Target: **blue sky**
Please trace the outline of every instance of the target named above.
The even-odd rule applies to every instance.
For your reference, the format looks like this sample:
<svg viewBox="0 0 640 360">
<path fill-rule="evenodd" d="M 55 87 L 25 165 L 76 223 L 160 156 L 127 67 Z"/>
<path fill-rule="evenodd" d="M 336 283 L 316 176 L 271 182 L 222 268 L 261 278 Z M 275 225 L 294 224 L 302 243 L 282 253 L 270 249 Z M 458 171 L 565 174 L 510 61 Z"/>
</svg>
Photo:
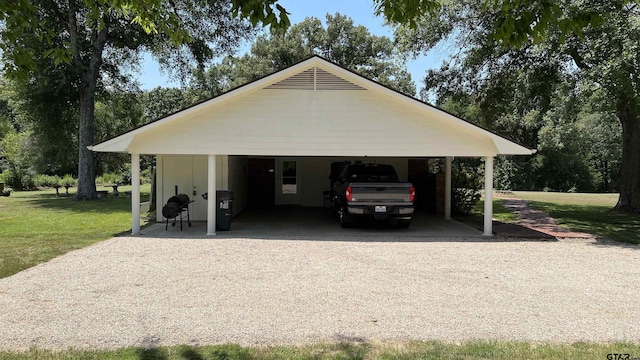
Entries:
<svg viewBox="0 0 640 360">
<path fill-rule="evenodd" d="M 306 17 L 313 16 L 318 18 L 324 22 L 327 13 L 333 14 L 337 12 L 351 17 L 356 25 L 363 25 L 368 28 L 371 33 L 377 35 L 392 36 L 392 28 L 384 26 L 384 19 L 374 16 L 373 0 L 323 0 L 319 1 L 299 0 L 280 0 L 279 3 L 287 9 L 292 24 L 303 21 Z M 158 86 L 167 87 L 180 85 L 176 82 L 172 82 L 166 75 L 160 73 L 159 67 L 154 60 L 147 56 L 143 62 L 142 71 L 138 78 L 144 89 L 150 89 Z M 426 56 L 408 62 L 408 67 L 418 91 L 422 86 L 422 79 L 426 69 L 437 68 L 447 55 L 439 53 L 437 48 Z"/>
</svg>

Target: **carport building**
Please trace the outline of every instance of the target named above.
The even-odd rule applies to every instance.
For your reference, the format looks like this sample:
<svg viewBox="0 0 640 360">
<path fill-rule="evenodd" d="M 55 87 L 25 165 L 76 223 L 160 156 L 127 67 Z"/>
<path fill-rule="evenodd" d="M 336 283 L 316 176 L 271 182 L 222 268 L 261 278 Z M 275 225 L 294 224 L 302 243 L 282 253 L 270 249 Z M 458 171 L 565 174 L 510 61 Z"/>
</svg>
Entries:
<svg viewBox="0 0 640 360">
<path fill-rule="evenodd" d="M 331 164 L 340 161 L 385 163 L 394 165 L 403 181 L 429 158 L 445 158 L 444 217 L 449 219 L 451 211 L 451 160 L 455 157 L 483 158 L 485 163 L 485 184 L 484 235 L 492 235 L 493 160 L 497 155 L 532 155 L 534 151 L 430 105 L 395 91 L 335 64 L 319 56 L 313 56 L 299 63 L 218 96 L 162 118 L 91 147 L 95 152 L 118 152 L 131 154 L 132 176 L 132 234 L 140 234 L 140 155 L 155 155 L 157 167 L 157 220 L 162 221 L 162 205 L 177 191 L 193 196 L 191 214 L 192 220 L 207 220 L 207 235 L 215 235 L 216 208 L 215 197 L 202 198 L 201 193 L 215 193 L 217 189 L 234 191 L 234 214 L 249 206 L 297 205 L 302 206 L 323 206 L 323 194 L 328 190 Z"/>
</svg>

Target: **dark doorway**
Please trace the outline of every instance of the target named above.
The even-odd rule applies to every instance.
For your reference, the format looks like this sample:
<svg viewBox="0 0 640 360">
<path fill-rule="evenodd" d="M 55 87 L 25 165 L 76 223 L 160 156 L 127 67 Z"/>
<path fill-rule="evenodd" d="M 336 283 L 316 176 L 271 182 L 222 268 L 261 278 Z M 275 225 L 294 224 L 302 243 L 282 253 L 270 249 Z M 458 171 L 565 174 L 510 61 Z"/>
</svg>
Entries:
<svg viewBox="0 0 640 360">
<path fill-rule="evenodd" d="M 274 207 L 275 203 L 275 158 L 248 158 L 248 206 L 252 208 L 267 208 Z"/>
<path fill-rule="evenodd" d="M 414 185 L 416 192 L 415 208 L 419 211 L 423 211 L 429 213 L 436 213 L 437 209 L 436 182 L 436 175 L 429 172 L 429 159 L 408 159 L 408 181 Z"/>
</svg>

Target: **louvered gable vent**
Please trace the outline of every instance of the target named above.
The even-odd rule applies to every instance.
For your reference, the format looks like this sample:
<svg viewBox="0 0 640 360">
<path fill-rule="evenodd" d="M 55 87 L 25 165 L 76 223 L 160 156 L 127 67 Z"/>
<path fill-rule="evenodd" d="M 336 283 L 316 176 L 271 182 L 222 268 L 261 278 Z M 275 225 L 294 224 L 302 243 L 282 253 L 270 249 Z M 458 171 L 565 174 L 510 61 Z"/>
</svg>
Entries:
<svg viewBox="0 0 640 360">
<path fill-rule="evenodd" d="M 364 88 L 326 71 L 317 67 L 314 67 L 289 77 L 273 84 L 266 86 L 265 89 L 287 89 L 310 90 L 365 90 Z"/>
</svg>

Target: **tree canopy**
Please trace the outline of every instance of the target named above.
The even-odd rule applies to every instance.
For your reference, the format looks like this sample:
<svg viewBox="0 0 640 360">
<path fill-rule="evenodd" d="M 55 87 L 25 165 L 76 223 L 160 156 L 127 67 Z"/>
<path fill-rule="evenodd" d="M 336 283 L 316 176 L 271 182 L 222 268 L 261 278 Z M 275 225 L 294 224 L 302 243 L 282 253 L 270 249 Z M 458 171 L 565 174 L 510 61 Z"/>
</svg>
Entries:
<svg viewBox="0 0 640 360">
<path fill-rule="evenodd" d="M 623 211 L 640 212 L 640 146 L 637 141 L 640 130 L 640 94 L 638 90 L 640 26 L 636 1 L 550 1 L 547 10 L 539 10 L 537 6 L 544 2 L 522 0 L 505 5 L 498 1 L 489 3 L 477 1 L 450 2 L 432 15 L 418 19 L 416 26 L 398 26 L 396 34 L 401 47 L 416 54 L 428 51 L 438 44 L 446 43 L 458 50 L 440 68 L 426 73 L 423 96 L 437 97 L 440 104 L 455 105 L 480 124 L 531 146 L 539 144 L 538 168 L 548 178 L 574 178 L 568 182 L 543 185 L 556 190 L 567 190 L 568 184 L 584 181 L 585 167 L 598 167 L 606 185 L 616 177 L 621 196 L 616 208 Z M 620 177 L 615 176 L 615 158 L 609 157 L 621 150 Z M 526 31 L 520 28 L 523 22 L 529 24 Z M 617 118 L 619 125 L 611 124 L 611 118 Z M 577 161 L 579 153 L 585 161 Z M 506 25 L 510 32 L 502 33 Z M 521 171 L 528 171 L 527 165 Z"/>
<path fill-rule="evenodd" d="M 326 15 L 326 27 L 318 18 L 308 17 L 303 21 L 290 27 L 287 31 L 275 31 L 259 36 L 253 44 L 249 53 L 239 57 L 227 57 L 222 62 L 211 67 L 205 72 L 195 73 L 192 87 L 201 88 L 209 97 L 234 87 L 239 86 L 299 62 L 313 55 L 320 55 L 340 65 L 397 90 L 410 95 L 415 95 L 415 87 L 401 54 L 395 51 L 393 40 L 387 37 L 372 35 L 367 28 L 361 25 L 354 25 L 353 19 L 337 13 Z"/>
<path fill-rule="evenodd" d="M 152 0 L 96 1 L 71 0 L 66 3 L 44 0 L 12 0 L 0 3 L 0 46 L 3 58 L 3 69 L 5 74 L 24 83 L 42 83 L 52 69 L 65 76 L 59 83 L 76 91 L 78 108 L 78 188 L 76 200 L 95 199 L 95 157 L 87 147 L 94 142 L 95 126 L 94 121 L 96 92 L 123 80 L 122 71 L 139 63 L 142 50 L 152 51 L 165 66 L 174 71 L 185 70 L 191 61 L 203 63 L 214 57 L 232 52 L 240 42 L 253 34 L 252 25 L 240 19 L 248 19 L 254 24 L 259 22 L 279 26 L 287 26 L 288 19 L 283 8 L 271 0 L 177 0 L 169 2 Z"/>
</svg>

